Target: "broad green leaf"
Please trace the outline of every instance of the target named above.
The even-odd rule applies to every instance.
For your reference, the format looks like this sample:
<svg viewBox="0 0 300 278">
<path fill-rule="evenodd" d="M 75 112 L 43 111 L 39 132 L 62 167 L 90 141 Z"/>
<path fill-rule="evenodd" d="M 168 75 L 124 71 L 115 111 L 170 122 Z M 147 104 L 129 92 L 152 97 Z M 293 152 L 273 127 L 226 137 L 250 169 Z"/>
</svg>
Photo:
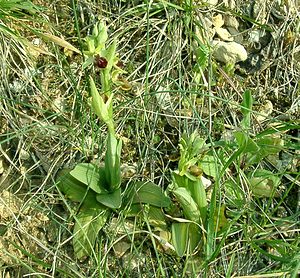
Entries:
<svg viewBox="0 0 300 278">
<path fill-rule="evenodd" d="M 256 144 L 259 146 L 258 150 L 248 155 L 247 160 L 247 165 L 251 165 L 255 163 L 259 163 L 261 160 L 269 155 L 278 154 L 283 148 L 284 142 L 281 138 L 272 136 L 273 135 L 266 135 L 256 140 Z"/>
<path fill-rule="evenodd" d="M 172 191 L 175 196 L 177 200 L 180 204 L 183 210 L 185 217 L 189 220 L 199 223 L 200 219 L 200 211 L 198 206 L 194 199 L 192 198 L 191 194 L 187 189 L 183 187 L 180 187 Z"/>
<path fill-rule="evenodd" d="M 155 184 L 151 182 L 134 182 L 136 183 L 132 184 L 130 189 L 127 194 L 129 199 L 129 202 L 132 202 L 132 204 L 139 203 L 145 203 L 158 207 L 168 207 L 171 203 L 171 202 L 170 198 L 165 195 L 160 187 Z"/>
<path fill-rule="evenodd" d="M 98 194 L 96 198 L 98 202 L 107 207 L 114 209 L 120 208 L 122 200 L 121 197 L 121 190 L 120 188 L 111 193 Z"/>
<path fill-rule="evenodd" d="M 131 217 L 140 216 L 138 215 L 143 214 L 143 210 L 144 210 L 143 204 L 139 203 L 134 203 L 136 204 L 132 204 L 127 208 L 126 209 L 126 215 L 127 217 Z M 127 198 L 123 198 L 123 204 L 126 205 L 128 203 L 129 199 Z M 124 201 L 125 199 L 125 203 Z"/>
<path fill-rule="evenodd" d="M 165 215 L 161 208 L 152 206 L 150 206 L 148 213 L 148 218 L 150 225 L 155 226 L 153 227 L 158 228 L 162 230 L 166 230 L 167 229 L 167 225 L 165 219 Z"/>
<path fill-rule="evenodd" d="M 96 238 L 99 232 L 105 224 L 110 214 L 109 210 L 101 208 L 92 208 L 83 206 L 80 211 L 77 215 L 75 224 L 74 229 L 73 245 L 76 257 L 79 259 L 83 259 L 83 258 L 91 255 L 95 244 Z"/>
<path fill-rule="evenodd" d="M 101 193 L 106 192 L 105 188 L 107 187 L 105 180 L 104 169 L 100 167 L 98 167 L 90 163 L 79 163 L 70 173 L 70 175 L 97 193 Z"/>
<path fill-rule="evenodd" d="M 205 188 L 200 178 L 199 178 L 195 181 L 189 181 L 189 190 L 193 199 L 196 203 L 200 212 L 202 223 L 205 223 L 207 214 L 207 207 L 208 203 L 207 202 Z"/>
<path fill-rule="evenodd" d="M 189 223 L 173 223 L 172 226 L 171 231 L 172 229 L 172 242 L 175 249 L 178 255 L 178 256 L 182 257 L 185 253 L 187 248 L 188 242 L 188 231 Z"/>
<path fill-rule="evenodd" d="M 249 137 L 249 135 L 242 131 L 236 131 L 238 132 L 234 132 L 234 137 L 235 137 L 239 147 L 240 148 L 243 150 L 243 153 L 252 152 L 256 152 L 260 149 L 259 148 L 255 142 Z"/>
<path fill-rule="evenodd" d="M 270 135 L 267 135 L 260 138 L 256 141 L 257 144 L 260 148 L 261 155 L 263 155 L 265 156 L 279 153 L 283 148 L 284 144 L 284 141 L 279 137 L 274 136 Z"/>
<path fill-rule="evenodd" d="M 121 175 L 120 160 L 121 156 L 122 140 L 120 139 L 118 140 L 113 133 L 109 132 L 107 142 L 107 149 L 105 157 L 105 177 L 107 182 L 109 186 L 109 191 L 113 191 L 119 188 L 121 183 Z"/>
<path fill-rule="evenodd" d="M 255 197 L 269 197 L 271 196 L 273 192 L 273 188 L 272 187 L 269 183 L 268 179 L 260 177 L 254 177 L 249 179 L 250 186 Z"/>
<path fill-rule="evenodd" d="M 98 203 L 95 196 L 95 193 L 87 188 L 87 186 L 76 179 L 69 173 L 61 177 L 57 185 L 60 190 L 65 194 L 65 196 L 75 202 L 83 202 L 83 201 L 87 203 L 92 207 L 97 205 Z"/>
<path fill-rule="evenodd" d="M 216 178 L 219 171 L 218 167 L 219 165 L 216 160 L 214 156 L 212 155 L 205 155 L 201 160 L 199 163 L 199 166 L 203 171 L 206 175 Z"/>
<path fill-rule="evenodd" d="M 267 170 L 256 170 L 251 178 L 248 179 L 252 192 L 256 197 L 269 197 L 276 196 L 275 191 L 278 186 L 280 183 L 280 178 L 273 173 Z"/>
<path fill-rule="evenodd" d="M 189 251 L 193 253 L 198 246 L 202 238 L 201 230 L 199 226 L 194 223 L 189 223 L 188 229 L 189 241 Z"/>
<path fill-rule="evenodd" d="M 236 140 L 239 147 L 240 148 L 246 148 L 244 147 L 248 144 L 247 143 L 249 137 L 245 132 L 241 131 L 236 131 L 238 132 L 234 132 L 233 134 Z"/>
</svg>

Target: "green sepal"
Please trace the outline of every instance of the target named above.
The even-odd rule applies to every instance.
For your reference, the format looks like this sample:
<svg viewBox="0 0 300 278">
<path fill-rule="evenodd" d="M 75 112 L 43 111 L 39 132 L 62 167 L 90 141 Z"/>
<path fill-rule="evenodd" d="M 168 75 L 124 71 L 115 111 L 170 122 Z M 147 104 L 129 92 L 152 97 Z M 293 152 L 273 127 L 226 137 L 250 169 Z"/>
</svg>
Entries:
<svg viewBox="0 0 300 278">
<path fill-rule="evenodd" d="M 112 106 L 113 94 L 111 94 L 106 102 L 105 103 L 103 99 L 100 95 L 98 91 L 94 82 L 93 78 L 91 76 L 89 77 L 90 83 L 90 88 L 92 99 L 92 106 L 94 110 L 97 115 L 108 127 L 109 131 L 113 132 L 114 130 L 114 125 L 112 111 Z"/>
<path fill-rule="evenodd" d="M 104 70 L 105 71 L 110 72 L 113 66 L 116 61 L 116 41 L 112 41 L 114 42 L 106 49 L 102 51 L 102 56 L 105 57 L 108 63 Z"/>
</svg>

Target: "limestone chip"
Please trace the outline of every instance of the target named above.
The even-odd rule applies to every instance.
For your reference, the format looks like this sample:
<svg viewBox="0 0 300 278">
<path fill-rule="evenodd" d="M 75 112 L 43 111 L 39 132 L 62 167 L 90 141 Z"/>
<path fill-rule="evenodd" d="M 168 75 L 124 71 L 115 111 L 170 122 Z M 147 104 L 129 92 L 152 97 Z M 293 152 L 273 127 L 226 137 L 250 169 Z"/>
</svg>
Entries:
<svg viewBox="0 0 300 278">
<path fill-rule="evenodd" d="M 221 14 L 218 14 L 212 18 L 212 22 L 214 26 L 218 28 L 219 26 L 219 28 L 223 26 L 224 24 L 224 20 Z"/>
<path fill-rule="evenodd" d="M 201 3 L 205 2 L 203 3 L 214 6 L 218 4 L 218 0 L 207 0 L 203 1 L 195 1 L 198 2 L 203 2 Z"/>
<path fill-rule="evenodd" d="M 234 40 L 230 33 L 229 33 L 227 29 L 218 27 L 215 27 L 216 32 L 217 34 L 220 38 L 221 39 L 224 41 L 232 41 Z"/>
<path fill-rule="evenodd" d="M 237 19 L 233 16 L 229 15 L 225 15 L 224 20 L 226 26 L 228 27 L 232 27 L 236 29 L 237 31 L 239 27 L 239 23 Z"/>
<path fill-rule="evenodd" d="M 242 45 L 235 42 L 225 42 L 214 40 L 212 41 L 213 51 L 213 55 L 215 58 L 217 60 L 224 63 L 234 63 L 242 61 L 245 61 L 247 58 L 247 52 L 243 46 Z"/>
</svg>

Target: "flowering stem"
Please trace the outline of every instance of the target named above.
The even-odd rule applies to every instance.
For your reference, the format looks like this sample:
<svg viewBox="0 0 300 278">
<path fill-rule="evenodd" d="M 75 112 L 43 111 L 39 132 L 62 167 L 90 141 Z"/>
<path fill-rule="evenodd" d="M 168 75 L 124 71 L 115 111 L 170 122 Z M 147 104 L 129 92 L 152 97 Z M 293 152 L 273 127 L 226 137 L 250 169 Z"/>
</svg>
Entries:
<svg viewBox="0 0 300 278">
<path fill-rule="evenodd" d="M 110 87 L 111 83 L 109 71 L 108 73 L 106 69 L 105 69 L 101 71 L 100 76 L 102 88 L 102 90 L 108 98 L 109 96 L 110 98 L 111 92 L 111 85 Z"/>
</svg>

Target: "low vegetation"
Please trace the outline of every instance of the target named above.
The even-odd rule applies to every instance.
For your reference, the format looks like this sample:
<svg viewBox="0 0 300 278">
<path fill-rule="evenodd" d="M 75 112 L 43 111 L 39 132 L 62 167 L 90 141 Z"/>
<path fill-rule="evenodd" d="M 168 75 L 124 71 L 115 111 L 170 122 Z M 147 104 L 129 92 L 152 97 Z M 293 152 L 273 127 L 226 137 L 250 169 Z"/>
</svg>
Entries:
<svg viewBox="0 0 300 278">
<path fill-rule="evenodd" d="M 0 1 L 1 66 L 0 97 L 0 272 L 3 277 L 22 277 L 27 275 L 57 277 L 296 277 L 300 271 L 299 223 L 300 209 L 299 154 L 299 62 L 299 15 L 292 2 L 263 8 L 257 16 L 257 2 L 204 1 L 70 1 L 51 2 L 22 0 Z M 241 33 L 249 34 L 249 45 L 236 34 L 235 42 L 244 55 L 228 58 L 217 52 L 217 41 L 231 42 L 234 24 Z M 275 32 L 280 26 L 282 33 Z"/>
</svg>

